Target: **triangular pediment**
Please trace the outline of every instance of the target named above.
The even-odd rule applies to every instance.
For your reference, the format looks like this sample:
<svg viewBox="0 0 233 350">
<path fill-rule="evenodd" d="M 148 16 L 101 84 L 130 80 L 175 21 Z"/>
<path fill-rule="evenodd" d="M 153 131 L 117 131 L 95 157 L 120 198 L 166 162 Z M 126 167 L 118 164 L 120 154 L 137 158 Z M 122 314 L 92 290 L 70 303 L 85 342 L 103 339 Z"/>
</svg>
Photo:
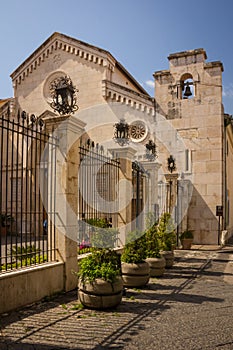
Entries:
<svg viewBox="0 0 233 350">
<path fill-rule="evenodd" d="M 24 61 L 11 75 L 13 82 L 19 83 L 23 80 L 41 65 L 46 62 L 50 55 L 53 55 L 57 52 L 61 51 L 78 56 L 84 60 L 88 60 L 97 64 L 104 66 L 110 66 L 114 67 L 114 59 L 109 52 L 106 51 L 78 40 L 59 33 L 55 32 Z"/>
<path fill-rule="evenodd" d="M 111 53 L 105 50 L 76 39 L 60 33 L 55 32 L 26 59 L 11 75 L 14 85 L 20 84 L 28 76 L 38 69 L 38 67 L 44 64 L 50 56 L 60 51 L 67 52 L 67 54 L 77 56 L 82 60 L 101 66 L 102 66 L 111 71 L 119 71 L 119 74 L 123 74 L 131 83 L 138 92 L 142 93 L 147 95 L 147 93 L 135 79 L 131 75 L 111 54 Z"/>
</svg>

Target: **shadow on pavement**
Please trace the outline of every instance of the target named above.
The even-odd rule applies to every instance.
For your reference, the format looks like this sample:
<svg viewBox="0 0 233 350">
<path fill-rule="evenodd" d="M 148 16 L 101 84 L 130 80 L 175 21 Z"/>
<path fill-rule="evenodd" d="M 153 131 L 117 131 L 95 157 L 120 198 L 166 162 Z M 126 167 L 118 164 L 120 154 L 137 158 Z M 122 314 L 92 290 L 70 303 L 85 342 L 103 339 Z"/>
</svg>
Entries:
<svg viewBox="0 0 233 350">
<path fill-rule="evenodd" d="M 14 339 L 14 334 L 5 333 L 5 336 L 0 339 L 0 350 L 69 350 L 67 349 L 80 350 L 88 349 L 95 350 L 107 349 L 116 350 L 120 350 L 145 328 L 145 322 L 148 322 L 172 307 L 169 302 L 174 302 L 200 304 L 207 302 L 216 303 L 222 303 L 224 299 L 195 294 L 191 294 L 190 288 L 197 278 L 202 275 L 208 275 L 223 276 L 222 272 L 211 271 L 212 264 L 210 259 L 178 258 L 173 268 L 166 271 L 165 276 L 160 279 L 151 279 L 149 284 L 139 291 L 132 289 L 127 289 L 126 294 L 121 303 L 116 309 L 107 311 L 96 311 L 94 317 L 92 311 L 87 309 L 79 310 L 72 309 L 72 305 L 78 304 L 77 295 L 77 290 L 57 296 L 51 300 L 46 300 L 10 313 L 0 318 L 0 331 L 10 325 L 9 332 L 14 325 L 17 330 L 17 325 L 21 326 L 25 319 L 29 318 L 32 323 L 32 327 L 20 335 L 20 332 Z M 58 339 L 55 332 L 61 332 L 64 338 L 63 344 L 62 339 Z M 46 337 L 41 339 L 43 344 L 37 344 L 42 335 Z M 95 334 L 101 338 L 96 341 Z M 37 324 L 33 325 L 33 320 L 37 320 Z M 176 285 L 172 282 L 177 278 Z M 101 321 L 107 322 L 102 324 Z M 50 320 L 49 315 L 52 316 Z"/>
</svg>

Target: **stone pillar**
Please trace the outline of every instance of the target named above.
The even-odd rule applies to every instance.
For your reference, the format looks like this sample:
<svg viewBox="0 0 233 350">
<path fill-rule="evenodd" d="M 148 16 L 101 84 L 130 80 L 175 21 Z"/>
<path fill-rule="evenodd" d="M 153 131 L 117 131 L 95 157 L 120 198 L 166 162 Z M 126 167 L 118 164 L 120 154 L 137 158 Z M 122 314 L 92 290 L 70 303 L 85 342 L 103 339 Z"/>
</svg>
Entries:
<svg viewBox="0 0 233 350">
<path fill-rule="evenodd" d="M 120 230 L 120 235 L 119 239 L 121 247 L 125 244 L 125 236 L 127 232 L 131 231 L 132 211 L 132 164 L 136 151 L 133 147 L 123 147 L 121 148 L 109 149 L 110 152 L 115 155 L 116 158 L 119 159 L 120 163 L 119 189 L 119 194 L 118 198 L 119 202 L 118 221 L 118 226 Z"/>
<path fill-rule="evenodd" d="M 167 201 L 167 206 L 168 212 L 172 214 L 173 211 L 176 205 L 177 197 L 177 184 L 178 174 L 165 174 L 165 177 L 168 184 Z"/>
<path fill-rule="evenodd" d="M 64 290 L 67 291 L 74 289 L 77 285 L 77 278 L 71 271 L 77 271 L 77 246 L 78 224 L 77 218 L 78 196 L 78 165 L 79 137 L 83 134 L 85 124 L 77 118 L 72 116 L 61 118 L 62 117 L 46 119 L 46 130 L 54 135 L 58 140 L 56 168 L 56 180 L 55 207 L 56 213 L 55 217 L 56 237 L 57 259 L 64 262 Z"/>
</svg>

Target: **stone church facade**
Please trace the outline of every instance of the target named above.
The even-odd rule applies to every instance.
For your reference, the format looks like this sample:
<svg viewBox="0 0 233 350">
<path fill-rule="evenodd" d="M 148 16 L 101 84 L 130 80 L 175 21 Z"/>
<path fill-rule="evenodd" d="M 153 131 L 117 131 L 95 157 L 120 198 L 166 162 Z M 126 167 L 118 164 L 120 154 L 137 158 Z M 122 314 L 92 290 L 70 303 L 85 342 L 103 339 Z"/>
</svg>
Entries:
<svg viewBox="0 0 233 350">
<path fill-rule="evenodd" d="M 116 222 L 119 227 L 126 225 L 127 231 L 136 226 L 132 224 L 131 189 L 128 184 L 132 179 L 132 162 L 139 164 L 144 171 L 143 194 L 142 222 L 148 213 L 152 212 L 158 216 L 165 211 L 171 211 L 177 226 L 177 234 L 188 227 L 194 230 L 194 242 L 198 244 L 216 244 L 220 238 L 220 231 L 227 230 L 230 237 L 233 233 L 232 200 L 233 182 L 230 169 L 233 158 L 233 138 L 231 117 L 225 114 L 222 102 L 222 78 L 223 66 L 221 62 L 206 62 L 206 51 L 200 49 L 172 54 L 168 57 L 170 70 L 154 72 L 155 94 L 152 98 L 118 61 L 107 51 L 59 33 L 54 33 L 11 74 L 14 90 L 14 108 L 27 111 L 44 119 L 48 129 L 52 132 L 56 126 L 65 121 L 52 107 L 51 84 L 62 76 L 68 76 L 78 90 L 76 94 L 78 109 L 71 118 L 76 126 L 78 121 L 79 136 L 69 145 L 75 164 L 75 155 L 81 143 L 89 139 L 108 150 L 112 154 L 122 159 L 120 180 L 122 180 L 119 198 L 121 204 Z M 129 144 L 121 145 L 114 140 L 114 125 L 123 120 L 128 124 L 131 131 L 131 139 Z M 157 157 L 148 158 L 146 145 L 151 142 L 156 144 Z M 72 183 L 66 184 L 69 193 L 77 190 L 77 172 Z M 216 216 L 216 206 L 222 207 L 222 216 Z M 173 160 L 173 168 L 169 168 L 169 160 Z M 77 195 L 72 200 L 78 202 Z M 120 243 L 124 243 L 123 235 Z"/>
</svg>

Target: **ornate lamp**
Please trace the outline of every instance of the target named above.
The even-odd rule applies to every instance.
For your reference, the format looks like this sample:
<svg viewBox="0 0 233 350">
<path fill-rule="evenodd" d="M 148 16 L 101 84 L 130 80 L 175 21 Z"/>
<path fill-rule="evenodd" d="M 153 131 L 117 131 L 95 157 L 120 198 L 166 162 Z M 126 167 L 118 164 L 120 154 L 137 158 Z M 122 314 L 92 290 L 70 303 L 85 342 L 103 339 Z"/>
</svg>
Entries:
<svg viewBox="0 0 233 350">
<path fill-rule="evenodd" d="M 149 160 L 154 161 L 157 156 L 156 147 L 155 143 L 151 140 L 150 139 L 146 145 L 145 144 L 146 150 L 146 158 Z"/>
<path fill-rule="evenodd" d="M 114 138 L 117 143 L 122 146 L 123 146 L 129 143 L 130 139 L 130 133 L 129 126 L 123 118 L 119 120 L 119 122 L 114 125 L 115 130 L 114 133 Z"/>
<path fill-rule="evenodd" d="M 176 168 L 175 160 L 173 156 L 171 154 L 170 156 L 167 160 L 168 164 L 168 169 L 171 174 Z"/>
<path fill-rule="evenodd" d="M 78 106 L 76 105 L 76 101 L 75 92 L 78 91 L 73 84 L 69 76 L 64 76 L 56 79 L 50 84 L 50 89 L 53 100 L 51 104 L 51 107 L 61 115 L 66 115 L 72 113 L 74 113 L 77 109 L 78 111 Z"/>
</svg>

